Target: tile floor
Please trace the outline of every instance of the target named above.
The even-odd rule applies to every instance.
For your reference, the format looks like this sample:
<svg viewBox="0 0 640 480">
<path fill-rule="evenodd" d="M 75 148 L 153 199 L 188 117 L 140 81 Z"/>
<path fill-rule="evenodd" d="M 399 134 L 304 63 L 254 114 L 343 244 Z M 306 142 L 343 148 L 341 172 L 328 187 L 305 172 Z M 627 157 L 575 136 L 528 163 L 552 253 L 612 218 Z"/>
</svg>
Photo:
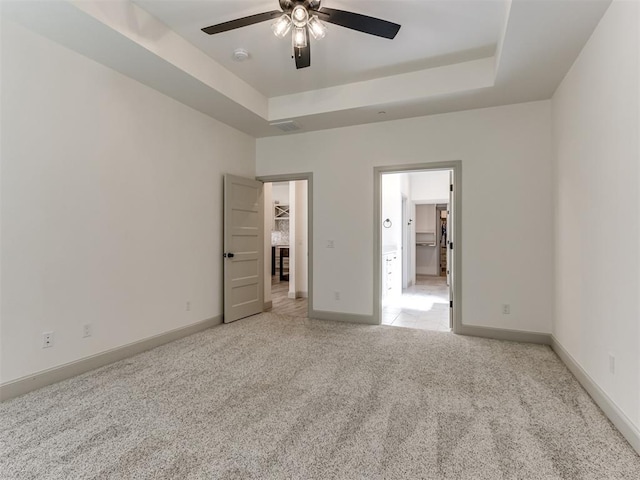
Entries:
<svg viewBox="0 0 640 480">
<path fill-rule="evenodd" d="M 445 277 L 422 276 L 418 275 L 415 285 L 403 291 L 403 295 L 388 300 L 383 307 L 382 324 L 410 328 L 444 331 L 450 331 L 449 324 L 449 290 L 447 286 Z M 308 302 L 306 298 L 289 299 L 287 294 L 289 286 L 288 281 L 280 281 L 276 275 L 272 280 L 272 312 L 287 315 L 306 318 Z"/>
<path fill-rule="evenodd" d="M 296 317 L 308 318 L 308 302 L 307 298 L 300 298 L 292 299 L 288 298 L 289 281 L 280 281 L 278 276 L 272 276 L 272 308 L 270 311 L 274 313 Z"/>
<path fill-rule="evenodd" d="M 401 295 L 384 301 L 382 315 L 382 324 L 403 327 L 429 330 L 450 331 L 449 324 L 449 289 L 446 283 L 446 277 L 440 277 L 417 275 L 416 284 L 404 290 Z"/>
</svg>

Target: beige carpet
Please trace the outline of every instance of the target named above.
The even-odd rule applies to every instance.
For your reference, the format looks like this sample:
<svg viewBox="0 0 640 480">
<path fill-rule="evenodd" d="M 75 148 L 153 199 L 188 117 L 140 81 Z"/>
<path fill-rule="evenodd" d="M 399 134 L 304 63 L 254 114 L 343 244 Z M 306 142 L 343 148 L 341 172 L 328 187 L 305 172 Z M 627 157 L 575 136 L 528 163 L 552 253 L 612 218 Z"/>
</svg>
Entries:
<svg viewBox="0 0 640 480">
<path fill-rule="evenodd" d="M 640 479 L 640 460 L 548 347 L 456 336 L 446 333 L 380 326 L 362 326 L 283 317 L 267 313 L 231 324 L 220 326 L 0 405 L 0 479 L 437 479 Z"/>
</svg>

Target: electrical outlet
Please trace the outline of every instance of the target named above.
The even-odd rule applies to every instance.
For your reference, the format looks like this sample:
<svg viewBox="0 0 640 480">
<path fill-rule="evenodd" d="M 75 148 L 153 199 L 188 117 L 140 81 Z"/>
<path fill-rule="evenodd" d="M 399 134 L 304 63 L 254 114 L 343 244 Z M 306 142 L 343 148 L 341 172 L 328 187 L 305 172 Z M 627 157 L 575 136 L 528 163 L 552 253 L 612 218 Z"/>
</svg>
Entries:
<svg viewBox="0 0 640 480">
<path fill-rule="evenodd" d="M 503 304 L 502 307 L 502 314 L 507 315 L 511 313 L 510 310 L 510 305 L 508 304 Z"/>
<path fill-rule="evenodd" d="M 191 311 L 191 302 L 189 301 L 187 301 L 185 306 L 185 310 L 187 311 Z"/>
<path fill-rule="evenodd" d="M 335 246 L 334 240 L 328 240 L 327 239 L 326 248 L 332 249 L 336 247 Z"/>
<path fill-rule="evenodd" d="M 335 291 L 334 294 L 334 299 L 337 301 L 341 300 L 340 299 L 340 293 L 339 291 Z"/>
<path fill-rule="evenodd" d="M 42 337 L 42 348 L 48 348 L 53 347 L 54 343 L 54 332 L 43 332 Z"/>
<path fill-rule="evenodd" d="M 92 325 L 89 323 L 83 325 L 83 338 L 87 338 L 92 336 Z"/>
<path fill-rule="evenodd" d="M 609 371 L 611 374 L 615 374 L 615 356 L 612 354 L 610 353 L 608 354 L 609 358 Z"/>
</svg>

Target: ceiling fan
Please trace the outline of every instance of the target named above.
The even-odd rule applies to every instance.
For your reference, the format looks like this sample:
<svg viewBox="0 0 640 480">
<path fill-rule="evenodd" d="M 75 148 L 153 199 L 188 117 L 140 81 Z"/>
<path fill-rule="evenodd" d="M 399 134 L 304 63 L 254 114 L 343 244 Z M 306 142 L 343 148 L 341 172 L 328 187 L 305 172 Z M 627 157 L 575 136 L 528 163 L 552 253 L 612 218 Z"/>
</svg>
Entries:
<svg viewBox="0 0 640 480">
<path fill-rule="evenodd" d="M 280 9 L 253 15 L 202 28 L 202 31 L 210 35 L 220 33 L 269 20 L 277 19 L 272 26 L 272 30 L 277 37 L 284 38 L 292 28 L 293 56 L 298 69 L 310 66 L 310 51 L 309 34 L 318 40 L 323 38 L 326 33 L 326 26 L 321 22 L 323 21 L 383 38 L 392 39 L 396 36 L 401 26 L 392 22 L 352 12 L 328 8 L 320 8 L 321 0 L 279 0 Z"/>
</svg>

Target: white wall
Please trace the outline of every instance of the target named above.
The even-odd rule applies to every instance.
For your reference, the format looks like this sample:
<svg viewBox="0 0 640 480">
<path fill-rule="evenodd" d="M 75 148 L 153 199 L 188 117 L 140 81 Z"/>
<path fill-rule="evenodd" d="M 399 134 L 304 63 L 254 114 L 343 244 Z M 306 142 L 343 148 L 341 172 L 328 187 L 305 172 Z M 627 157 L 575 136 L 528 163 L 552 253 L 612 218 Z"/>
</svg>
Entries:
<svg viewBox="0 0 640 480">
<path fill-rule="evenodd" d="M 391 222 L 388 228 L 383 225 L 381 233 L 383 253 L 385 252 L 400 251 L 402 243 L 402 174 L 390 174 L 382 176 L 381 189 L 382 202 L 381 205 L 381 217 L 383 222 L 388 219 Z"/>
<path fill-rule="evenodd" d="M 550 101 L 530 103 L 261 139 L 257 141 L 257 172 L 262 175 L 312 171 L 314 175 L 314 259 L 314 309 L 368 315 L 373 314 L 373 166 L 457 160 L 463 161 L 462 200 L 462 287 L 463 323 L 529 331 L 550 332 L 552 319 L 553 261 L 553 241 L 550 114 Z M 502 221 L 487 225 L 487 206 L 501 205 Z M 501 315 L 501 303 L 510 303 L 512 315 Z M 501 262 L 496 262 L 494 253 L 496 243 L 501 245 Z M 335 240 L 335 249 L 326 248 L 327 240 Z M 332 292 L 341 291 L 341 300 L 334 300 Z"/>
<path fill-rule="evenodd" d="M 295 193 L 295 235 L 293 243 L 295 243 L 295 281 L 293 285 L 293 292 L 296 297 L 306 297 L 308 292 L 308 199 L 308 186 L 306 180 L 291 182 L 293 185 L 292 193 Z"/>
<path fill-rule="evenodd" d="M 636 425 L 640 428 L 640 278 L 640 184 L 639 110 L 640 106 L 639 41 L 640 9 L 637 2 L 614 1 L 553 98 L 553 127 L 556 156 L 555 172 L 556 252 L 556 306 L 555 337 L 591 377 Z M 615 374 L 609 373 L 609 354 L 615 355 Z"/>
<path fill-rule="evenodd" d="M 296 228 L 296 223 L 298 210 L 298 206 L 296 204 L 296 185 L 294 181 L 289 181 L 289 186 L 289 259 L 288 263 L 289 267 L 288 292 L 288 297 L 292 299 L 296 298 L 297 262 Z"/>
<path fill-rule="evenodd" d="M 432 172 L 417 172 L 409 174 L 411 184 L 412 200 L 417 203 L 427 204 L 428 203 L 448 203 L 449 199 L 450 171 L 434 171 Z"/>
<path fill-rule="evenodd" d="M 402 239 L 403 235 L 402 214 L 402 203 L 403 189 L 406 185 L 406 174 L 384 174 L 381 180 L 381 230 L 383 277 L 381 281 L 384 295 L 394 296 L 402 294 L 402 270 L 403 266 L 402 253 Z M 392 253 L 395 260 L 391 269 L 395 273 L 388 278 L 384 278 L 385 272 L 385 261 L 384 254 Z M 383 226 L 387 219 L 390 223 L 388 227 Z"/>
<path fill-rule="evenodd" d="M 264 302 L 267 303 L 272 301 L 272 286 L 271 282 L 272 254 L 272 237 L 271 233 L 274 223 L 273 187 L 272 183 L 268 182 L 263 185 L 264 213 L 264 286 Z"/>
<path fill-rule="evenodd" d="M 402 290 L 415 282 L 415 245 L 414 224 L 408 226 L 403 220 L 403 198 L 407 198 L 408 206 L 407 224 L 409 218 L 413 218 L 411 198 L 411 188 L 410 175 L 406 173 L 383 174 L 381 182 L 381 237 L 383 254 L 395 252 L 399 260 L 397 268 L 402 270 L 402 274 L 394 276 L 395 284 L 391 293 L 400 294 Z M 403 243 L 405 233 L 407 237 L 407 250 L 405 251 Z M 383 226 L 386 219 L 390 220 L 391 224 L 388 228 Z"/>
<path fill-rule="evenodd" d="M 411 255 L 407 265 L 409 268 L 409 281 L 411 285 L 416 284 L 417 245 L 416 244 L 417 240 L 415 223 L 416 225 L 416 215 L 417 211 L 416 209 L 417 205 L 411 200 L 409 203 L 409 216 L 412 220 L 408 242 L 409 242 L 409 248 Z"/>
<path fill-rule="evenodd" d="M 416 216 L 415 220 L 416 228 L 417 233 L 423 232 L 434 233 L 436 232 L 436 204 L 431 204 L 423 205 L 421 204 L 416 206 Z"/>
<path fill-rule="evenodd" d="M 411 188 L 410 174 L 404 173 L 401 175 L 401 191 L 403 199 L 406 199 L 406 211 L 401 213 L 405 216 L 405 222 L 402 226 L 402 232 L 401 236 L 403 244 L 401 261 L 402 269 L 401 289 L 407 288 L 415 283 L 415 231 L 413 210 L 413 206 Z"/>
<path fill-rule="evenodd" d="M 2 353 L 1 378 L 4 382 L 222 314 L 222 173 L 254 177 L 255 140 L 132 80 L 13 24 L 2 24 L 2 170 L 1 199 L 2 259 L 1 263 L 2 299 L 1 309 Z M 55 347 L 41 349 L 41 333 L 55 330 Z M 93 324 L 93 337 L 82 339 L 82 324 Z M 191 311 L 186 311 L 186 301 L 191 301 Z"/>
<path fill-rule="evenodd" d="M 290 182 L 277 182 L 272 184 L 272 201 L 279 204 L 284 205 L 290 205 Z"/>
</svg>

